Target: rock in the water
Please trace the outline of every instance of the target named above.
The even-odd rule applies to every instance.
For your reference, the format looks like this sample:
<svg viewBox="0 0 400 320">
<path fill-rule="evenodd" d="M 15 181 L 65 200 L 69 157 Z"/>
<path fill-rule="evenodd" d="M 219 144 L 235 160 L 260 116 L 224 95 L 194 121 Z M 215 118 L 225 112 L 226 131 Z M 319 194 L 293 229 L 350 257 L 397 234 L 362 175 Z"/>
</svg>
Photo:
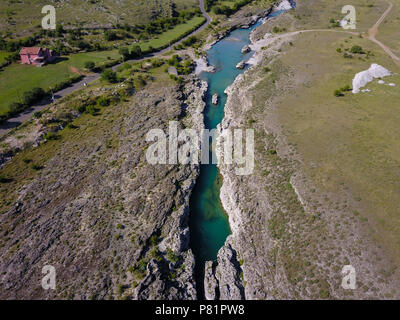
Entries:
<svg viewBox="0 0 400 320">
<path fill-rule="evenodd" d="M 217 105 L 218 103 L 218 98 L 219 98 L 218 94 L 215 93 L 212 97 L 212 104 Z"/>
<path fill-rule="evenodd" d="M 244 60 L 242 61 L 236 65 L 236 68 L 239 69 L 244 69 L 246 64 L 246 63 Z"/>
<path fill-rule="evenodd" d="M 247 45 L 245 45 L 242 49 L 241 51 L 243 55 L 244 54 L 249 53 L 251 50 L 251 48 Z"/>
</svg>

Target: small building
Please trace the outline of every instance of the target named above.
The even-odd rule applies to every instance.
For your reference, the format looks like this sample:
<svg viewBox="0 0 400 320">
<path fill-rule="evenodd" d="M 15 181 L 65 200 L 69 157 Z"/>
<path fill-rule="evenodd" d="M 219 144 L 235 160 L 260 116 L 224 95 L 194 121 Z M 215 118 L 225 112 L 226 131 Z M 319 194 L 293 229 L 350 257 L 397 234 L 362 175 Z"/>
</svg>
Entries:
<svg viewBox="0 0 400 320">
<path fill-rule="evenodd" d="M 52 51 L 47 48 L 35 47 L 25 47 L 20 50 L 21 64 L 35 65 L 40 67 L 54 60 L 55 57 Z"/>
</svg>

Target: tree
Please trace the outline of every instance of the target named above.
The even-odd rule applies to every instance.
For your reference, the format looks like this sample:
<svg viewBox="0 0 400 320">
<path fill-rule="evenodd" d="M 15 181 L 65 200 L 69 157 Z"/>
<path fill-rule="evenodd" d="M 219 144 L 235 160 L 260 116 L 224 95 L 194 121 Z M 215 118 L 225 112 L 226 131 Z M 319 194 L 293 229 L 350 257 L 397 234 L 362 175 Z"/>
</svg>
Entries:
<svg viewBox="0 0 400 320">
<path fill-rule="evenodd" d="M 23 101 L 24 105 L 29 106 L 43 98 L 46 94 L 44 90 L 42 88 L 38 87 L 37 87 L 35 88 L 34 88 L 30 91 L 25 92 L 23 95 Z"/>
<path fill-rule="evenodd" d="M 102 79 L 107 81 L 111 83 L 113 83 L 117 82 L 117 77 L 116 73 L 112 70 L 111 69 L 107 69 L 102 72 L 101 77 Z"/>
<path fill-rule="evenodd" d="M 86 61 L 84 65 L 87 70 L 93 71 L 95 68 L 95 63 L 92 61 Z"/>
<path fill-rule="evenodd" d="M 124 61 L 128 60 L 129 59 L 131 55 L 128 48 L 126 47 L 121 47 L 119 50 L 119 52 L 122 56 Z"/>
<path fill-rule="evenodd" d="M 363 54 L 365 53 L 362 48 L 361 46 L 355 45 L 351 48 L 350 52 L 351 50 L 351 53 L 358 54 Z"/>
<path fill-rule="evenodd" d="M 131 57 L 134 58 L 138 58 L 142 57 L 143 54 L 140 46 L 138 45 L 134 45 L 133 47 L 132 45 L 131 52 Z"/>
<path fill-rule="evenodd" d="M 61 24 L 57 24 L 56 27 L 56 28 L 55 32 L 57 37 L 62 37 L 63 33 L 65 32 L 62 25 Z"/>
<path fill-rule="evenodd" d="M 106 40 L 109 41 L 117 40 L 118 39 L 117 35 L 114 31 L 108 30 L 106 31 L 105 31 L 104 35 Z"/>
</svg>

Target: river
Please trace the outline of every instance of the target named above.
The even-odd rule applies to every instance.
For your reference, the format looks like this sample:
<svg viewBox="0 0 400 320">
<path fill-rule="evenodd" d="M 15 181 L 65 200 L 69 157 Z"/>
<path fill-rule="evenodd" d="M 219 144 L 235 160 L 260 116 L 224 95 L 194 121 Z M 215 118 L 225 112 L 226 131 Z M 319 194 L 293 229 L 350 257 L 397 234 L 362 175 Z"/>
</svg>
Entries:
<svg viewBox="0 0 400 320">
<path fill-rule="evenodd" d="M 190 244 L 196 259 L 196 280 L 199 299 L 203 299 L 204 265 L 206 261 L 216 260 L 218 252 L 231 232 L 227 215 L 222 206 L 220 199 L 220 191 L 222 180 L 217 167 L 214 163 L 206 165 L 201 165 L 200 175 L 193 192 L 190 203 Z M 250 59 L 254 52 L 244 54 L 240 53 L 243 47 L 250 44 L 250 33 L 262 23 L 261 19 L 249 29 L 238 29 L 232 32 L 226 37 L 212 46 L 207 52 L 207 58 L 210 64 L 216 67 L 216 73 L 201 73 L 199 77 L 208 82 L 209 87 L 206 98 L 205 119 L 205 129 L 215 129 L 224 117 L 224 108 L 228 97 L 224 92 L 227 87 L 231 85 L 239 74 L 244 72 L 246 68 L 242 70 L 237 69 L 236 65 L 241 61 Z M 216 93 L 219 97 L 218 105 L 212 105 L 212 96 Z M 278 11 L 271 14 L 269 18 L 278 15 L 286 11 Z"/>
</svg>

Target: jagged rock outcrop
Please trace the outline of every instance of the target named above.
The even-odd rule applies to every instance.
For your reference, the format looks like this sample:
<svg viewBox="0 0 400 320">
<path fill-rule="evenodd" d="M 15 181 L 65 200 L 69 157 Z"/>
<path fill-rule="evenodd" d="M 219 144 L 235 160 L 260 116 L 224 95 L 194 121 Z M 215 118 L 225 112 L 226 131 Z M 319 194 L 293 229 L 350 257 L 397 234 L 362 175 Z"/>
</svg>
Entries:
<svg viewBox="0 0 400 320">
<path fill-rule="evenodd" d="M 206 299 L 209 300 L 215 300 L 219 297 L 218 282 L 215 275 L 215 270 L 216 264 L 212 261 L 207 261 L 205 264 L 204 288 L 204 294 Z"/>
<path fill-rule="evenodd" d="M 225 244 L 218 253 L 218 259 L 216 264 L 210 261 L 207 262 L 205 268 L 205 297 L 209 300 L 245 300 L 245 293 L 242 281 L 243 274 L 237 256 L 237 252 L 232 247 L 230 243 L 230 238 L 229 236 Z"/>
</svg>

